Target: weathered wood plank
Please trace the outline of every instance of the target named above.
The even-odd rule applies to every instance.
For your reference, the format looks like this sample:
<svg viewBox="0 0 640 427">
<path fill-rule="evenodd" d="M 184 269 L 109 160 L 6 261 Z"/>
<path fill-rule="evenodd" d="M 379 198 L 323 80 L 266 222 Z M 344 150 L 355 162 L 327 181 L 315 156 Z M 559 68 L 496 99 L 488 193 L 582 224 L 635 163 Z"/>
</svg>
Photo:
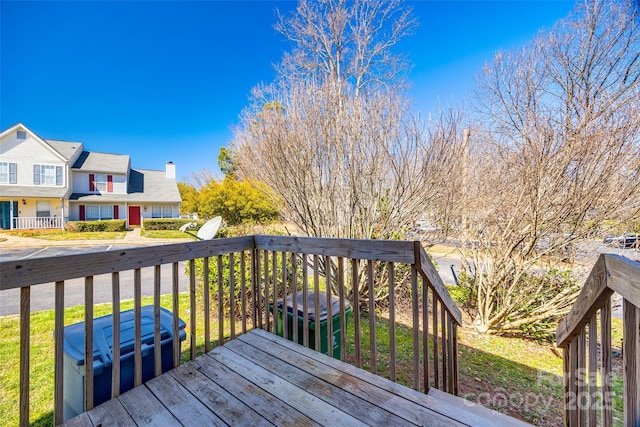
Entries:
<svg viewBox="0 0 640 427">
<path fill-rule="evenodd" d="M 190 359 L 194 359 L 196 356 L 196 338 L 197 334 L 196 327 L 196 290 L 195 267 L 195 261 L 190 259 L 189 264 L 189 292 L 190 310 L 189 314 L 190 336 Z"/>
<path fill-rule="evenodd" d="M 600 255 L 589 275 L 571 311 L 563 321 L 559 325 L 556 331 L 556 345 L 559 347 L 565 347 L 569 340 L 578 334 L 588 321 L 604 304 L 613 292 L 611 289 L 607 288 L 607 271 L 605 261 L 605 255 Z"/>
<path fill-rule="evenodd" d="M 94 426 L 130 426 L 135 425 L 133 420 L 127 411 L 119 400 L 115 399 L 106 402 L 89 411 L 74 418 L 74 420 L 79 418 L 84 419 L 85 415 L 89 419 Z M 64 427 L 68 427 L 66 423 Z"/>
<path fill-rule="evenodd" d="M 261 330 L 255 330 L 240 338 L 245 341 L 259 337 L 271 343 L 274 349 L 278 346 L 284 347 L 287 353 L 297 358 L 296 352 L 312 361 L 307 365 L 296 361 L 298 367 L 309 366 L 321 369 L 322 365 L 330 367 L 338 373 L 343 373 L 362 381 L 373 385 L 379 388 L 416 404 L 433 412 L 431 418 L 420 418 L 423 424 L 431 425 L 430 421 L 439 415 L 444 417 L 450 425 L 498 426 L 521 426 L 530 425 L 495 411 L 489 410 L 490 418 L 479 418 L 467 409 L 474 407 L 473 403 L 452 395 L 450 400 L 442 399 L 428 395 L 388 380 L 372 373 L 358 368 L 354 366 L 334 359 L 310 349 L 295 344 Z M 329 381 L 340 376 L 335 372 L 324 380 Z M 403 417 L 411 415 L 397 410 L 397 415 Z M 384 404 L 384 398 L 379 404 Z"/>
<path fill-rule="evenodd" d="M 253 248 L 253 236 L 248 236 L 241 237 L 145 247 L 131 248 L 103 252 L 42 258 L 36 258 L 2 262 L 0 266 L 0 290 L 3 290 L 90 276 L 110 273 L 182 261 L 230 253 Z"/>
<path fill-rule="evenodd" d="M 352 258 L 351 262 L 352 270 L 351 274 L 352 280 L 352 285 L 354 304 L 353 316 L 354 326 L 355 365 L 359 368 L 362 366 L 361 345 L 360 312 L 359 289 L 359 275 L 358 260 Z"/>
<path fill-rule="evenodd" d="M 159 377 L 147 382 L 146 386 L 156 397 L 173 415 L 183 425 L 226 426 L 226 423 L 212 412 L 216 407 L 209 408 L 204 405 L 192 394 L 186 389 L 171 375 L 167 375 Z"/>
<path fill-rule="evenodd" d="M 213 381 L 197 369 L 192 362 L 189 362 L 167 373 L 192 394 L 196 400 L 196 398 L 209 408 L 213 409 L 218 417 L 231 426 L 242 424 L 256 426 L 271 426 L 272 424 L 235 396 Z"/>
<path fill-rule="evenodd" d="M 180 313 L 179 308 L 179 294 L 179 265 L 177 261 L 172 264 L 172 305 L 173 313 Z M 174 368 L 180 365 L 180 361 L 181 343 L 179 339 L 172 339 L 173 353 L 173 364 Z M 179 315 L 174 315 L 172 323 L 173 337 L 179 337 Z"/>
<path fill-rule="evenodd" d="M 225 347 L 277 376 L 298 387 L 307 391 L 318 398 L 370 425 L 406 425 L 407 421 L 395 415 L 394 412 L 401 412 L 401 408 L 396 407 L 396 411 L 388 411 L 360 398 L 349 392 L 326 381 L 322 377 L 318 377 L 307 372 L 301 365 L 305 361 L 299 359 L 283 361 L 287 355 L 286 352 L 266 352 L 240 339 L 229 343 Z M 375 393 L 374 387 L 368 387 L 371 393 Z M 266 346 L 271 344 L 267 341 L 263 341 Z"/>
<path fill-rule="evenodd" d="M 367 279 L 368 301 L 369 332 L 370 356 L 370 369 L 375 375 L 377 372 L 377 355 L 376 334 L 375 319 L 376 315 L 375 310 L 375 301 L 374 294 L 375 296 L 374 266 L 374 262 L 370 259 L 367 263 Z"/>
<path fill-rule="evenodd" d="M 117 399 L 130 415 L 135 424 L 139 426 L 160 426 L 179 425 L 180 423 L 154 394 L 144 385 L 132 389 L 118 397 Z"/>
<path fill-rule="evenodd" d="M 422 290 L 422 332 L 423 354 L 422 353 L 423 361 L 423 389 L 424 393 L 429 392 L 430 384 L 429 374 L 430 370 L 429 365 L 429 321 L 428 305 L 429 303 L 428 288 L 423 277 Z"/>
<path fill-rule="evenodd" d="M 74 420 L 86 416 L 94 426 L 131 426 L 135 424 L 132 418 L 119 400 L 115 399 L 106 402 L 100 405 L 88 412 L 86 412 L 73 419 Z M 65 423 L 63 427 L 67 427 L 67 423 Z"/>
<path fill-rule="evenodd" d="M 420 315 L 418 284 L 417 271 L 415 266 L 411 266 L 411 274 L 410 278 L 411 282 L 411 297 L 412 319 L 412 348 L 413 352 L 412 356 L 413 370 L 413 390 L 420 390 L 420 341 Z"/>
<path fill-rule="evenodd" d="M 338 402 L 339 407 L 346 410 L 371 425 L 387 425 L 387 423 L 408 423 L 421 425 L 428 419 L 430 426 L 445 425 L 456 425 L 455 421 L 432 410 L 408 401 L 403 397 L 389 391 L 379 385 L 367 382 L 345 372 L 337 371 L 333 367 L 317 361 L 303 354 L 291 351 L 286 347 L 262 337 L 255 334 L 250 334 L 240 339 L 260 355 L 268 354 L 277 360 L 282 360 L 286 365 L 293 366 L 319 380 L 329 384 L 347 392 L 352 396 Z M 320 396 L 335 391 L 320 384 L 318 389 L 308 387 L 309 391 Z M 298 377 L 298 381 L 312 381 L 314 385 L 318 381 L 310 380 L 305 375 L 304 380 Z M 333 396 L 323 397 L 331 403 Z M 384 414 L 381 410 L 395 415 L 391 417 Z M 285 372 L 281 376 L 289 373 Z"/>
<path fill-rule="evenodd" d="M 263 368 L 253 364 L 225 347 L 220 347 L 208 354 L 212 358 L 218 361 L 236 372 L 240 373 L 251 382 L 306 415 L 313 420 L 321 425 L 362 426 L 366 425 L 350 415 L 315 397 L 306 390 L 296 386 L 271 373 Z"/>
<path fill-rule="evenodd" d="M 85 294 L 85 318 L 84 322 L 85 338 L 84 348 L 85 384 L 84 408 L 87 410 L 94 408 L 94 381 L 93 358 L 93 345 L 94 341 L 93 326 L 93 276 L 89 276 L 85 278 L 84 290 Z"/>
<path fill-rule="evenodd" d="M 64 282 L 56 282 L 55 287 L 55 311 L 54 334 L 54 424 L 59 426 L 63 421 L 63 398 L 64 394 L 63 385 L 64 327 Z"/>
<path fill-rule="evenodd" d="M 591 318 L 588 327 L 588 379 L 589 395 L 588 404 L 589 408 L 588 413 L 588 419 L 589 427 L 596 427 L 597 423 L 597 398 L 598 394 L 597 377 L 598 348 L 597 327 L 597 314 Z"/>
<path fill-rule="evenodd" d="M 640 386 L 638 379 L 640 373 L 638 369 L 638 362 L 640 361 L 639 330 L 640 310 L 631 302 L 624 299 L 623 308 L 623 327 L 624 347 L 623 356 L 624 378 L 624 418 L 626 426 L 638 426 L 640 423 Z"/>
<path fill-rule="evenodd" d="M 241 375 L 210 356 L 219 350 L 215 349 L 213 351 L 190 362 L 192 366 L 222 387 L 231 394 L 235 396 L 262 416 L 278 425 L 313 426 L 320 425 L 302 413 L 245 378 Z"/>
<path fill-rule="evenodd" d="M 414 260 L 413 251 L 413 243 L 405 241 L 383 240 L 349 239 L 323 238 L 279 236 L 266 236 L 254 235 L 256 249 L 260 249 L 301 253 L 322 256 L 332 256 L 359 259 L 385 261 L 412 264 Z"/>
<path fill-rule="evenodd" d="M 610 254 L 604 255 L 607 273 L 607 286 L 637 307 L 640 307 L 640 263 L 623 256 Z"/>
<path fill-rule="evenodd" d="M 601 380 L 602 400 L 601 425 L 605 427 L 611 427 L 613 424 L 613 411 L 611 375 L 612 369 L 612 365 L 611 352 L 612 348 L 611 325 L 611 301 L 610 297 L 601 310 L 600 315 L 600 337 L 602 361 L 601 362 Z"/>
<path fill-rule="evenodd" d="M 427 253 L 421 245 L 421 242 L 414 242 L 416 256 L 415 260 L 416 268 L 421 275 L 426 279 L 430 287 L 438 297 L 455 322 L 460 326 L 462 325 L 462 314 L 458 306 L 452 299 L 441 278 Z"/>
<path fill-rule="evenodd" d="M 29 411 L 30 381 L 30 291 L 30 287 L 24 287 L 20 289 L 20 359 L 19 363 L 20 379 L 20 426 L 25 427 L 29 425 Z"/>
<path fill-rule="evenodd" d="M 135 269 L 134 272 L 134 386 L 136 387 L 142 384 L 142 335 L 141 312 L 141 269 Z"/>
<path fill-rule="evenodd" d="M 64 427 L 83 427 L 94 426 L 94 424 L 91 420 L 88 414 L 85 412 L 69 420 L 64 423 Z M 61 425 L 63 421 L 55 421 L 55 425 Z"/>
<path fill-rule="evenodd" d="M 121 371 L 120 358 L 121 352 L 120 345 L 121 341 L 120 302 L 120 289 L 119 272 L 112 273 L 112 343 L 115 343 L 112 347 L 112 398 L 117 397 L 120 393 L 120 377 Z"/>
</svg>

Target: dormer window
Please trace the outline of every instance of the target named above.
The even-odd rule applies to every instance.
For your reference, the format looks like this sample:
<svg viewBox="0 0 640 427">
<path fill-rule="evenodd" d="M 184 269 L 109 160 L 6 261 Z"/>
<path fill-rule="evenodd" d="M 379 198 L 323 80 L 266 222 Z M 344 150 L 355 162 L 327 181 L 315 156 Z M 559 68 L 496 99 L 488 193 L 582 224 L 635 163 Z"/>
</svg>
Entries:
<svg viewBox="0 0 640 427">
<path fill-rule="evenodd" d="M 26 139 L 26 131 L 22 130 L 18 130 L 16 134 L 16 138 L 19 139 L 23 140 Z"/>
</svg>

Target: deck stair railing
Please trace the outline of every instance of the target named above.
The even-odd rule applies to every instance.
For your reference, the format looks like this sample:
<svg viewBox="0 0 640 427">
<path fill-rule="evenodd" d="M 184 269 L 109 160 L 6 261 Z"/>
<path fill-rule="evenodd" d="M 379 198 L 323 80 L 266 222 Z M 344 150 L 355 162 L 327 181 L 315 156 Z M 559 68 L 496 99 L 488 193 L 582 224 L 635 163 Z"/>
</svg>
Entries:
<svg viewBox="0 0 640 427">
<path fill-rule="evenodd" d="M 556 334 L 557 346 L 563 348 L 565 426 L 610 426 L 614 425 L 640 426 L 640 264 L 622 256 L 603 254 L 598 259 L 584 285 L 569 315 L 559 326 Z M 623 312 L 623 342 L 624 420 L 614 420 L 613 402 L 612 335 L 612 297 L 615 292 L 621 296 Z"/>
<path fill-rule="evenodd" d="M 340 299 L 339 314 L 327 309 L 329 320 L 339 316 L 340 333 L 340 355 L 333 355 L 332 321 L 327 322 L 327 349 L 329 354 L 379 373 L 397 381 L 397 328 L 404 328 L 411 332 L 411 377 L 409 386 L 426 393 L 432 387 L 458 395 L 458 359 L 457 328 L 461 323 L 461 312 L 451 298 L 429 257 L 419 242 L 263 236 L 241 237 L 74 255 L 0 262 L 0 290 L 20 289 L 20 399 L 20 426 L 29 425 L 30 390 L 30 327 L 32 286 L 55 282 L 54 366 L 53 415 L 56 426 L 63 422 L 63 331 L 65 324 L 65 281 L 81 278 L 84 282 L 85 360 L 93 360 L 94 277 L 108 273 L 111 277 L 113 329 L 112 398 L 118 396 L 120 388 L 120 317 L 122 278 L 132 274 L 134 302 L 134 385 L 142 384 L 142 344 L 141 340 L 142 268 L 153 269 L 154 348 L 160 348 L 160 296 L 163 285 L 171 284 L 170 312 L 187 313 L 188 349 L 181 358 L 191 359 L 252 328 L 262 328 L 285 336 L 289 334 L 288 316 L 278 316 L 277 301 L 285 296 L 311 292 L 337 295 Z M 292 322 L 292 339 L 309 347 L 309 324 L 309 308 L 304 297 L 302 333 L 297 322 Z M 85 363 L 84 409 L 93 408 L 93 364 Z M 188 274 L 188 311 L 181 311 L 180 294 L 181 263 L 185 263 Z M 410 315 L 402 315 L 396 306 L 400 292 L 410 295 Z M 353 335 L 346 334 L 347 309 L 344 302 L 347 298 L 353 309 Z M 154 369 L 156 377 L 162 373 L 161 351 L 154 351 Z M 173 341 L 173 359 L 175 367 L 181 362 L 179 339 Z M 380 322 L 388 324 L 388 340 L 376 335 Z M 178 338 L 178 315 L 173 316 L 173 336 Z M 170 277 L 163 277 L 162 266 L 170 266 Z M 321 348 L 320 334 L 315 334 L 315 348 Z M 385 307 L 384 314 L 377 311 L 378 307 Z"/>
</svg>

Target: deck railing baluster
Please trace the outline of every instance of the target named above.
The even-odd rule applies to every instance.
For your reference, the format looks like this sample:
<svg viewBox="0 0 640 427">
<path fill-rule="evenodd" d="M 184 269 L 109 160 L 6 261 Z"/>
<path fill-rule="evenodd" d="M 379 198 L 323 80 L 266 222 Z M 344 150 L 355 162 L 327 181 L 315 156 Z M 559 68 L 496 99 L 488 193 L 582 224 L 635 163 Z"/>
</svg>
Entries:
<svg viewBox="0 0 640 427">
<path fill-rule="evenodd" d="M 277 263 L 277 253 L 275 250 L 271 252 L 271 271 L 273 291 L 273 301 L 270 301 L 273 321 L 273 328 L 272 333 L 276 334 L 278 333 L 279 323 L 277 315 L 277 302 L 279 294 L 278 292 Z"/>
<path fill-rule="evenodd" d="M 64 394 L 63 383 L 64 329 L 64 281 L 59 281 L 55 283 L 55 305 L 54 346 L 54 398 L 54 421 L 55 425 L 59 425 L 64 421 L 63 414 L 63 392 Z"/>
<path fill-rule="evenodd" d="M 372 260 L 368 260 L 367 266 L 368 294 L 368 306 L 370 345 L 370 364 L 371 370 L 375 375 L 377 372 L 377 358 L 376 337 L 375 320 L 376 322 L 375 305 L 375 290 L 374 267 L 374 263 Z"/>
<path fill-rule="evenodd" d="M 179 291 L 179 265 L 177 261 L 172 264 L 172 311 L 177 315 L 174 315 L 172 320 L 173 334 L 174 337 L 179 337 L 179 318 L 177 314 L 179 313 L 179 301 L 178 297 Z M 180 365 L 180 348 L 181 344 L 178 339 L 174 339 L 172 343 L 173 347 L 173 363 L 174 369 Z"/>
<path fill-rule="evenodd" d="M 230 327 L 230 339 L 235 339 L 235 323 L 236 319 L 235 310 L 235 258 L 233 252 L 228 255 L 229 257 L 229 307 L 230 313 L 229 317 Z"/>
<path fill-rule="evenodd" d="M 436 389 L 440 389 L 440 380 L 439 357 L 439 333 L 438 314 L 439 306 L 437 296 L 435 292 L 432 293 L 433 298 L 432 305 L 432 319 L 433 353 L 434 377 L 434 386 Z"/>
<path fill-rule="evenodd" d="M 156 265 L 154 268 L 154 278 L 153 301 L 154 325 L 154 348 L 160 348 L 161 344 L 160 306 L 161 302 L 160 300 L 161 288 L 161 265 Z M 162 372 L 162 367 L 161 352 L 154 352 L 154 376 L 159 376 Z M 114 315 L 116 310 L 114 305 Z M 114 303 L 115 305 L 115 297 L 114 299 Z M 121 342 L 117 341 L 113 342 Z M 119 306 L 118 311 L 119 313 Z"/>
<path fill-rule="evenodd" d="M 611 352 L 612 348 L 611 329 L 611 299 L 609 296 L 600 310 L 600 340 L 601 368 L 600 377 L 602 397 L 601 426 L 610 427 L 613 425 L 613 411 L 605 408 L 612 408 L 612 386 L 611 381 L 612 365 Z"/>
<path fill-rule="evenodd" d="M 204 323 L 204 330 L 205 352 L 208 353 L 211 349 L 211 328 L 210 295 L 210 280 L 209 276 L 210 272 L 209 263 L 209 257 L 203 257 L 203 301 Z"/>
<path fill-rule="evenodd" d="M 142 384 L 142 339 L 141 316 L 141 270 L 138 268 L 134 270 L 134 386 L 138 386 Z"/>
<path fill-rule="evenodd" d="M 355 361 L 356 365 L 359 369 L 362 365 L 361 344 L 360 315 L 359 286 L 359 275 L 358 260 L 352 258 L 352 277 L 354 308 L 353 307 L 354 320 Z"/>
<path fill-rule="evenodd" d="M 419 316 L 418 293 L 418 289 L 417 272 L 415 266 L 411 266 L 411 274 L 410 279 L 411 283 L 412 313 L 412 324 L 413 366 L 413 387 L 416 391 L 420 389 L 419 361 L 420 357 L 420 348 L 419 344 L 420 332 Z"/>
<path fill-rule="evenodd" d="M 189 317 L 190 319 L 190 359 L 193 360 L 196 356 L 196 291 L 195 268 L 195 260 L 191 259 L 189 262 L 189 289 L 190 311 Z"/>
<path fill-rule="evenodd" d="M 314 284 L 314 325 L 315 349 L 319 351 L 321 347 L 320 327 L 319 312 L 320 312 L 319 299 L 320 290 L 319 283 L 319 259 L 318 255 L 314 255 L 313 262 Z"/>
<path fill-rule="evenodd" d="M 302 254 L 303 258 L 302 265 L 303 272 L 302 276 L 303 278 L 303 286 L 302 290 L 303 294 L 303 341 L 302 345 L 309 348 L 309 320 L 308 313 L 309 315 L 308 296 L 309 287 L 307 269 L 308 258 L 307 254 Z"/>
<path fill-rule="evenodd" d="M 326 334 L 327 344 L 327 354 L 331 357 L 333 357 L 333 316 L 331 300 L 332 294 L 332 261 L 330 256 L 325 256 L 324 263 L 325 261 L 325 280 L 326 284 L 325 288 L 326 294 L 326 298 L 327 314 L 326 312 L 327 320 L 326 324 L 327 330 Z"/>
<path fill-rule="evenodd" d="M 94 403 L 94 380 L 93 357 L 93 311 L 94 307 L 93 302 L 93 276 L 89 276 L 85 278 L 84 288 L 85 296 L 85 321 L 84 325 L 85 333 L 84 359 L 85 363 L 85 382 L 84 405 L 85 410 L 93 409 Z"/>
<path fill-rule="evenodd" d="M 288 291 L 287 276 L 287 252 L 281 252 L 282 282 L 282 306 L 281 310 L 282 314 L 282 336 L 285 338 L 289 338 L 288 328 L 289 324 L 289 317 L 287 313 L 288 310 L 286 306 L 286 299 Z M 275 301 L 274 303 L 276 306 L 277 304 Z"/>
<path fill-rule="evenodd" d="M 389 341 L 390 363 L 390 380 L 396 382 L 396 336 L 395 313 L 395 272 L 394 263 L 388 261 L 387 265 L 388 273 L 388 280 L 389 296 L 388 300 L 389 306 Z M 415 368 L 416 364 L 414 359 L 414 385 L 415 383 L 415 379 L 418 378 L 417 371 Z M 416 335 L 414 332 L 414 354 L 416 354 L 416 346 L 415 339 Z M 414 331 L 416 326 L 414 322 Z"/>
<path fill-rule="evenodd" d="M 241 304 L 241 326 L 243 334 L 247 332 L 247 316 L 246 283 L 246 279 L 245 250 L 240 253 L 240 270 Z"/>
<path fill-rule="evenodd" d="M 298 294 L 298 265 L 298 254 L 294 252 L 295 253 L 291 253 L 292 284 L 292 300 L 293 304 L 292 319 L 293 319 L 292 328 L 293 341 L 299 344 L 298 314 L 297 304 Z"/>
<path fill-rule="evenodd" d="M 428 287 L 423 277 L 422 282 L 422 322 L 423 358 L 423 392 L 428 393 L 430 385 L 429 373 L 430 369 L 429 358 L 430 357 L 429 350 L 429 325 L 428 321 L 429 317 L 428 308 L 429 300 L 428 291 Z"/>
<path fill-rule="evenodd" d="M 120 377 L 121 369 L 120 358 L 121 354 L 120 341 L 121 334 L 120 313 L 120 276 L 118 271 L 111 274 L 112 284 L 112 341 L 113 345 L 112 352 L 112 379 L 111 377 L 112 391 L 111 395 L 113 399 L 120 395 Z"/>
<path fill-rule="evenodd" d="M 20 426 L 23 427 L 29 426 L 29 406 L 30 384 L 30 292 L 30 286 L 20 287 L 20 380 Z"/>
<path fill-rule="evenodd" d="M 224 299 L 223 262 L 222 255 L 218 255 L 217 258 L 217 312 L 218 320 L 218 341 L 217 345 L 220 346 L 224 344 Z"/>
<path fill-rule="evenodd" d="M 266 330 L 271 332 L 271 323 L 269 307 L 270 298 L 269 295 L 270 282 L 269 267 L 269 252 L 265 250 L 263 253 L 264 263 L 264 292 L 265 296 L 264 301 L 264 309 L 266 324 Z"/>
<path fill-rule="evenodd" d="M 338 283 L 338 292 L 340 312 L 340 347 L 341 349 L 340 360 L 344 361 L 346 356 L 346 338 L 347 334 L 345 306 L 345 296 L 344 259 L 343 257 L 338 257 L 337 263 Z"/>
</svg>

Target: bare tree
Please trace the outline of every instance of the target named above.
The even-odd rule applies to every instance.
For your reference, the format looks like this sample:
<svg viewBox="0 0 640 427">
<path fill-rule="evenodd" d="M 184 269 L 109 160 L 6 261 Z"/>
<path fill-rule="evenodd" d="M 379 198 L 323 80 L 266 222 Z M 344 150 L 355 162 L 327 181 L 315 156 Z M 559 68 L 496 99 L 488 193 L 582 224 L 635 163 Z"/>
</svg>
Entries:
<svg viewBox="0 0 640 427">
<path fill-rule="evenodd" d="M 603 221 L 637 215 L 640 176 L 638 172 L 640 125 L 640 26 L 630 3 L 597 1 L 579 3 L 574 13 L 521 50 L 498 54 L 480 77 L 477 105 L 481 121 L 472 137 L 467 159 L 466 208 L 467 224 L 460 231 L 472 248 L 466 252 L 470 289 L 475 298 L 475 326 L 481 332 L 513 331 L 567 314 L 578 290 L 575 281 L 567 277 L 558 280 L 558 262 L 570 258 L 572 245 L 598 230 Z"/>
</svg>

